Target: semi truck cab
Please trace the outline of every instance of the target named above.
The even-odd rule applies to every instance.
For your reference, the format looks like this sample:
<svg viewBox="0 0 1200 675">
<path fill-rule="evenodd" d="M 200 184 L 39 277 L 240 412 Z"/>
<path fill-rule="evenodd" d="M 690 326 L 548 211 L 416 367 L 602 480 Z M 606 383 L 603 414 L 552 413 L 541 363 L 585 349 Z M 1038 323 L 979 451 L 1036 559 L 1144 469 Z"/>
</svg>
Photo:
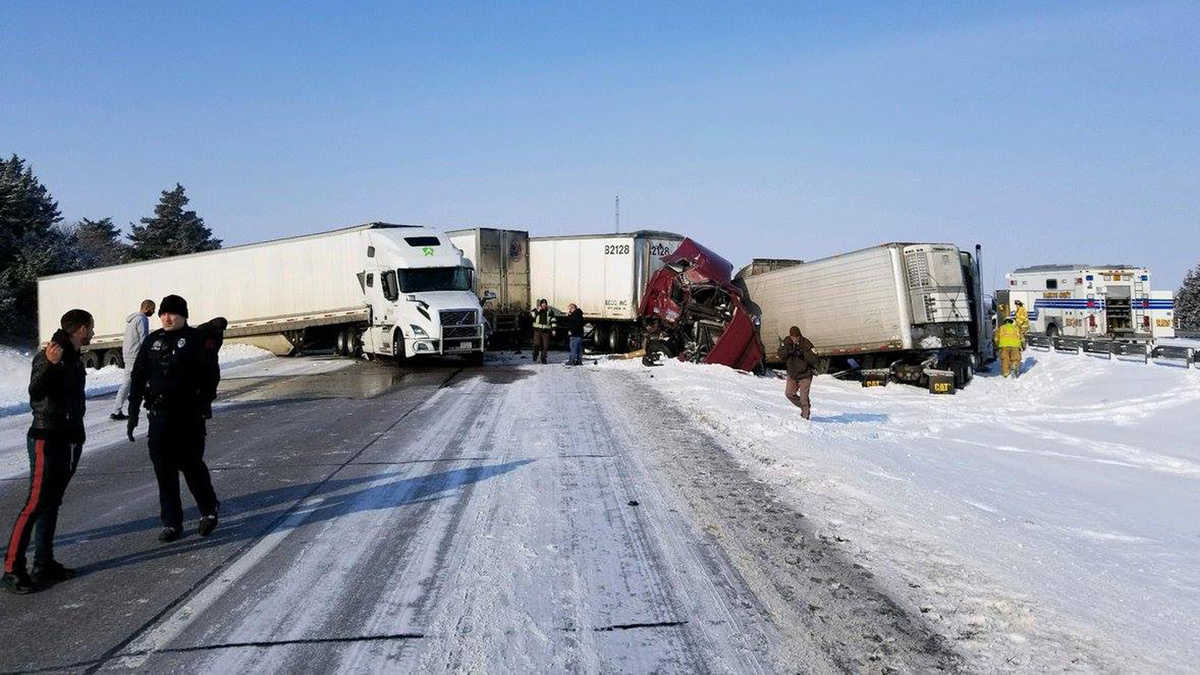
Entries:
<svg viewBox="0 0 1200 675">
<path fill-rule="evenodd" d="M 485 345 L 482 311 L 478 298 L 472 290 L 473 269 L 459 249 L 444 235 L 428 228 L 397 227 L 365 230 L 365 268 L 360 274 L 360 282 L 370 310 L 370 321 L 361 336 L 363 351 L 379 354 L 389 354 L 399 359 L 417 356 L 460 355 L 481 361 Z"/>
</svg>

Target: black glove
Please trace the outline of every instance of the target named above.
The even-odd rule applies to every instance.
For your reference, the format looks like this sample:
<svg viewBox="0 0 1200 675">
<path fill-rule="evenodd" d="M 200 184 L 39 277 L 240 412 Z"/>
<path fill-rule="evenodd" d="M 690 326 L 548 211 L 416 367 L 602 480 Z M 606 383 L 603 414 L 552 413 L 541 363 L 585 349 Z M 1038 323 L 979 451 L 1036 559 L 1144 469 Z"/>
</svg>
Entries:
<svg viewBox="0 0 1200 675">
<path fill-rule="evenodd" d="M 138 425 L 140 413 L 140 407 L 130 404 L 127 425 L 127 435 L 130 442 L 134 442 L 134 431 Z"/>
</svg>

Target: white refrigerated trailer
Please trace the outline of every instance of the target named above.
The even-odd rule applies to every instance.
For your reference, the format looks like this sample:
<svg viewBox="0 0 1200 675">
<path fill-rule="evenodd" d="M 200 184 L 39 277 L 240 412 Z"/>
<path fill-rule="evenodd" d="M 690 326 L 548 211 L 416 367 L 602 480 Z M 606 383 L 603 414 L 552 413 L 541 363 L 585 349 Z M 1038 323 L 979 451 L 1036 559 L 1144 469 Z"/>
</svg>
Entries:
<svg viewBox="0 0 1200 675">
<path fill-rule="evenodd" d="M 919 382 L 926 376 L 926 369 L 953 370 L 957 386 L 962 387 L 992 354 L 990 325 L 979 281 L 979 246 L 974 257 L 953 245 L 929 243 L 891 243 L 790 266 L 770 272 L 742 277 L 752 311 L 759 313 L 761 335 L 770 362 L 777 361 L 776 350 L 792 325 L 798 326 L 830 368 L 841 369 L 851 358 L 864 369 L 887 369 L 900 381 Z"/>
<path fill-rule="evenodd" d="M 179 294 L 189 302 L 190 321 L 195 324 L 220 315 L 229 321 L 226 338 L 260 345 L 284 356 L 308 347 L 330 346 L 342 354 L 388 355 L 400 358 L 449 353 L 482 360 L 484 337 L 480 303 L 472 291 L 471 268 L 446 235 L 425 227 L 373 223 L 339 230 L 41 278 L 38 282 L 39 333 L 44 341 L 54 332 L 60 315 L 74 306 L 89 310 L 96 319 L 96 335 L 85 357 L 91 365 L 119 364 L 125 319 L 145 299 L 157 300 L 168 294 Z"/>
<path fill-rule="evenodd" d="M 625 233 L 538 237 L 530 238 L 530 296 L 532 303 L 544 297 L 555 312 L 564 313 L 569 304 L 574 303 L 580 308 L 590 326 L 593 347 L 619 353 L 640 344 L 637 312 L 643 293 L 651 275 L 663 266 L 661 258 L 673 252 L 685 237 L 671 232 L 641 230 Z"/>
</svg>

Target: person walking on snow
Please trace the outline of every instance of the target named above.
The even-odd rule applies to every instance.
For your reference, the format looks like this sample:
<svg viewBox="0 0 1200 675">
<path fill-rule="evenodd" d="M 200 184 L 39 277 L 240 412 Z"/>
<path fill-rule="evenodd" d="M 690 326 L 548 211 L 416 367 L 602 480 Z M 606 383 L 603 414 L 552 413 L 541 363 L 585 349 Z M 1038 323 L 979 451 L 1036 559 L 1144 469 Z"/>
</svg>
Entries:
<svg viewBox="0 0 1200 675">
<path fill-rule="evenodd" d="M 1014 378 L 1019 376 L 1023 338 L 1013 318 L 1008 318 L 995 332 L 994 340 L 1000 356 L 1002 377 L 1009 377 L 1010 371 Z"/>
<path fill-rule="evenodd" d="M 12 530 L 4 563 L 4 573 L 0 583 L 8 592 L 26 594 L 75 576 L 75 571 L 54 560 L 53 545 L 58 513 L 66 488 L 77 468 L 85 438 L 84 422 L 86 372 L 79 351 L 92 340 L 94 323 L 91 314 L 81 309 L 73 309 L 61 316 L 60 327 L 43 349 L 34 354 L 28 390 L 33 419 L 27 435 L 27 448 L 31 472 L 29 494 Z M 35 551 L 31 575 L 26 569 L 26 550 L 32 538 Z"/>
<path fill-rule="evenodd" d="M 1021 300 L 1015 300 L 1015 324 L 1019 333 L 1021 342 L 1021 349 L 1024 350 L 1026 343 L 1026 336 L 1030 329 L 1030 323 L 1028 315 L 1028 311 Z"/>
<path fill-rule="evenodd" d="M 162 529 L 158 540 L 168 542 L 178 539 L 182 533 L 183 511 L 180 495 L 179 474 L 183 475 L 202 515 L 197 529 L 200 536 L 208 536 L 217 527 L 219 502 L 213 488 L 209 471 L 203 460 L 206 433 L 205 420 L 211 418 L 211 408 L 220 378 L 219 364 L 207 343 L 210 338 L 200 329 L 187 325 L 188 308 L 185 299 L 176 295 L 167 295 L 161 302 L 158 314 L 163 327 L 147 336 L 133 366 L 127 432 L 130 442 L 137 426 L 141 403 L 146 402 L 149 423 L 148 446 L 158 485 Z"/>
<path fill-rule="evenodd" d="M 582 347 L 585 321 L 582 311 L 572 302 L 568 307 L 568 313 L 563 322 L 568 332 L 569 340 L 569 359 L 567 365 L 572 366 L 582 366 Z"/>
<path fill-rule="evenodd" d="M 124 377 L 117 394 L 113 412 L 109 418 L 115 421 L 120 421 L 128 419 L 123 410 L 123 406 L 128 398 L 133 366 L 142 343 L 149 331 L 148 317 L 153 316 L 155 309 L 155 304 L 153 300 L 147 299 L 142 301 L 139 311 L 128 316 L 123 341 Z"/>
<path fill-rule="evenodd" d="M 799 326 L 792 326 L 789 330 L 789 334 L 782 342 L 778 351 L 778 356 L 786 361 L 787 378 L 785 388 L 785 397 L 795 405 L 801 409 L 801 415 L 805 420 L 810 419 L 811 406 L 810 395 L 812 380 L 819 362 L 811 342 L 802 335 Z"/>
<path fill-rule="evenodd" d="M 545 298 L 539 300 L 536 308 L 530 312 L 533 319 L 533 350 L 532 359 L 534 363 L 539 362 L 540 353 L 540 363 L 546 364 L 551 335 L 556 326 L 556 318 L 553 312 L 549 307 Z"/>
</svg>

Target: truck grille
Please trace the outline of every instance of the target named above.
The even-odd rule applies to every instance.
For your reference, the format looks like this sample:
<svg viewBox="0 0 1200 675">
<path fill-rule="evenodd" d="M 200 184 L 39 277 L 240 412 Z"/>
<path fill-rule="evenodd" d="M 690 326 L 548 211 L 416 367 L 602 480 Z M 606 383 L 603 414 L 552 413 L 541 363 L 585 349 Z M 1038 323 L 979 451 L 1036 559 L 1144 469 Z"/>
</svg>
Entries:
<svg viewBox="0 0 1200 675">
<path fill-rule="evenodd" d="M 443 327 L 454 326 L 473 326 L 477 325 L 475 310 L 442 310 L 440 313 L 440 319 Z"/>
<path fill-rule="evenodd" d="M 478 328 L 475 326 L 452 326 L 446 327 L 444 326 L 442 330 L 443 339 L 468 338 L 473 338 L 478 337 Z"/>
</svg>

